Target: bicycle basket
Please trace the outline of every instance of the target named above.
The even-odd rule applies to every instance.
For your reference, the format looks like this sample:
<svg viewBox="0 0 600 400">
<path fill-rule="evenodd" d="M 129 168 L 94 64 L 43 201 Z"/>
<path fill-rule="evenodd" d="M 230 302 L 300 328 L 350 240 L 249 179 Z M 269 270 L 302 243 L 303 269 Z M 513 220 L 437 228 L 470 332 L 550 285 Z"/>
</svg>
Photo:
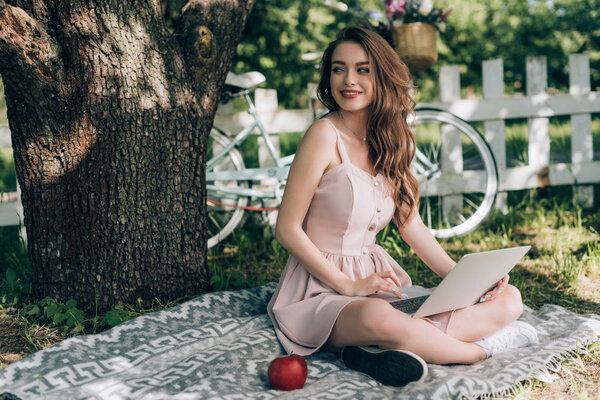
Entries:
<svg viewBox="0 0 600 400">
<path fill-rule="evenodd" d="M 436 61 L 438 56 L 436 46 L 437 31 L 434 25 L 417 22 L 400 25 L 401 26 L 395 28 L 393 36 L 396 46 L 396 51 L 402 60 L 407 64 L 411 71 L 420 71 L 428 68 Z"/>
</svg>

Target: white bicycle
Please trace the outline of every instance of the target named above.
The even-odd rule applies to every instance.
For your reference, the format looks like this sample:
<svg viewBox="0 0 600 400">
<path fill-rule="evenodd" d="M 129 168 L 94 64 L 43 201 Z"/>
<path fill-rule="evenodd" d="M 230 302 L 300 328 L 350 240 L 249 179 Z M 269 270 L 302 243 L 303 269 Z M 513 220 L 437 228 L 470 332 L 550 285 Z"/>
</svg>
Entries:
<svg viewBox="0 0 600 400">
<path fill-rule="evenodd" d="M 417 108 L 409 121 L 415 132 L 417 144 L 416 155 L 411 165 L 421 186 L 420 213 L 424 221 L 436 237 L 445 238 L 465 234 L 475 229 L 491 213 L 498 186 L 498 178 L 496 164 L 490 148 L 480 133 L 470 124 L 449 112 L 430 108 Z M 253 120 L 252 124 L 233 136 L 214 126 L 210 133 L 206 168 L 209 248 L 223 240 L 241 224 L 246 211 L 257 209 L 265 199 L 281 199 L 293 155 L 279 158 L 278 152 L 261 122 L 249 93 L 266 79 L 258 72 L 250 72 L 242 75 L 228 74 L 221 102 L 227 102 L 236 97 L 244 97 Z M 257 128 L 276 166 L 267 168 L 246 168 L 242 154 L 238 147 Z M 253 188 L 253 184 L 268 178 L 277 182 L 268 188 Z"/>
</svg>

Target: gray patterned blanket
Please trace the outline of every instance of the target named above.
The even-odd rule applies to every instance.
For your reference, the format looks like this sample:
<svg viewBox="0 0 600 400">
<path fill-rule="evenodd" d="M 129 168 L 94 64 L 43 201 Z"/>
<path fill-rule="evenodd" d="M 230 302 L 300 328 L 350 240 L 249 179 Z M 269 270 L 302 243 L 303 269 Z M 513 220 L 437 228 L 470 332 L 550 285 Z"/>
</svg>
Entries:
<svg viewBox="0 0 600 400">
<path fill-rule="evenodd" d="M 557 306 L 547 305 L 536 311 L 527 310 L 521 318 L 539 329 L 540 343 L 530 347 L 502 354 L 473 365 L 431 366 L 428 378 L 420 384 L 413 383 L 403 388 L 386 387 L 364 375 L 345 368 L 337 355 L 321 351 L 308 358 L 308 379 L 304 389 L 288 392 L 280 392 L 270 389 L 266 371 L 271 360 L 283 353 L 266 312 L 266 305 L 275 288 L 273 283 L 255 289 L 205 294 L 172 308 L 139 317 L 100 334 L 75 337 L 32 355 L 0 371 L 0 399 L 269 399 L 273 398 L 366 399 L 377 398 L 438 399 L 502 395 L 515 390 L 521 382 L 532 377 L 542 377 L 558 367 L 561 360 L 574 351 L 597 339 L 600 334 L 600 316 L 575 314 Z"/>
</svg>

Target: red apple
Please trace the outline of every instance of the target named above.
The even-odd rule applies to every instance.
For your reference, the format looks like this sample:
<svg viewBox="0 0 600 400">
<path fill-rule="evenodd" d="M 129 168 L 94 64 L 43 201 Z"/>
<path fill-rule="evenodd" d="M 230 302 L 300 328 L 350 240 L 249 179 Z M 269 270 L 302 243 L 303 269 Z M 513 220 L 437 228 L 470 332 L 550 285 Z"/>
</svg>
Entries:
<svg viewBox="0 0 600 400">
<path fill-rule="evenodd" d="M 290 354 L 292 355 L 279 357 L 273 360 L 270 364 L 268 370 L 268 377 L 271 384 L 272 388 L 279 390 L 292 390 L 302 388 L 307 378 L 307 365 L 305 360 L 301 355 Z"/>
</svg>

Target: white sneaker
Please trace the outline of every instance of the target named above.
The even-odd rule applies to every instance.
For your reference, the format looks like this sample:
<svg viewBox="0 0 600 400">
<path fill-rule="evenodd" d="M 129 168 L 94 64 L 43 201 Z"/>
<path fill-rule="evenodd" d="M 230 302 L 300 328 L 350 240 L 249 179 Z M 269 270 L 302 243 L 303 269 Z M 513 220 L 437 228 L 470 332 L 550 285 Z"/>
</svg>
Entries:
<svg viewBox="0 0 600 400">
<path fill-rule="evenodd" d="M 507 350 L 523 347 L 525 347 L 537 342 L 537 330 L 531 325 L 521 321 L 515 321 L 488 337 L 473 343 L 476 344 L 483 348 L 486 353 L 487 358 Z"/>
</svg>

